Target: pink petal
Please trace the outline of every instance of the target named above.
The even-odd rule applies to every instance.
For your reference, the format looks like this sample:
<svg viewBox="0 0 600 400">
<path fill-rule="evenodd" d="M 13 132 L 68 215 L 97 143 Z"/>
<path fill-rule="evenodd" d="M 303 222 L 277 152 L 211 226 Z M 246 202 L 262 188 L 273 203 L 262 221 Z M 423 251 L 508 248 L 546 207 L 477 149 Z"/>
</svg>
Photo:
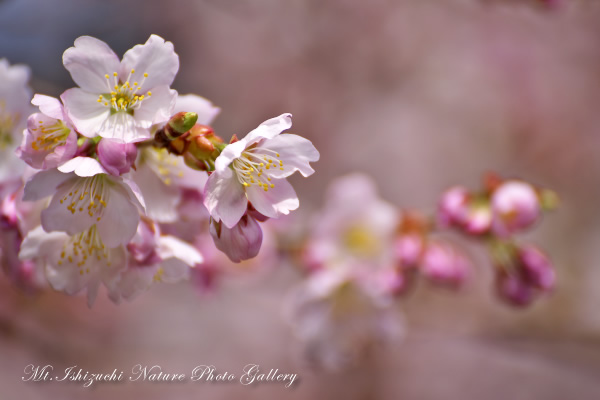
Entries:
<svg viewBox="0 0 600 400">
<path fill-rule="evenodd" d="M 271 139 L 278 135 L 285 130 L 289 129 L 292 125 L 292 114 L 286 113 L 276 117 L 268 120 L 259 125 L 258 127 L 246 135 L 244 139 L 248 143 L 249 143 L 259 138 Z"/>
<path fill-rule="evenodd" d="M 226 170 L 222 173 L 214 172 L 209 178 L 205 187 L 204 204 L 213 218 L 217 221 L 222 221 L 226 226 L 230 228 L 236 225 L 247 209 L 247 201 L 243 187 L 238 181 L 236 177 L 231 170 Z"/>
<path fill-rule="evenodd" d="M 39 172 L 32 176 L 25 184 L 23 200 L 28 201 L 36 201 L 54 194 L 58 186 L 75 175 L 62 173 L 56 169 L 52 169 Z"/>
<path fill-rule="evenodd" d="M 86 92 L 78 88 L 74 88 L 66 91 L 60 96 L 64 104 L 65 112 L 79 133 L 87 137 L 95 137 L 101 129 L 106 120 L 110 115 L 110 111 L 108 107 L 103 104 L 98 102 L 98 95 Z"/>
<path fill-rule="evenodd" d="M 175 90 L 171 90 L 168 86 L 164 85 L 163 86 L 155 87 L 152 91 L 152 96 L 148 97 L 144 100 L 139 108 L 134 111 L 134 117 L 137 126 L 149 129 L 152 125 L 168 121 L 173 112 L 177 98 L 177 93 Z"/>
<path fill-rule="evenodd" d="M 173 44 L 156 35 L 151 35 L 147 42 L 143 45 L 136 45 L 125 53 L 122 63 L 119 76 L 122 82 L 129 80 L 130 83 L 138 82 L 140 85 L 140 92 L 144 93 L 157 87 L 163 85 L 170 86 L 179 68 L 179 57 L 174 51 Z M 148 77 L 144 79 L 144 73 L 148 73 Z M 132 69 L 136 71 L 131 75 Z"/>
<path fill-rule="evenodd" d="M 89 36 L 83 36 L 76 39 L 74 43 L 75 46 L 68 49 L 63 53 L 63 64 L 79 87 L 88 92 L 94 93 L 96 98 L 99 93 L 106 93 L 110 92 L 105 75 L 108 74 L 112 79 L 112 74 L 119 71 L 120 63 L 119 59 L 105 42 Z"/>
<path fill-rule="evenodd" d="M 41 112 L 46 115 L 57 120 L 61 120 L 64 119 L 63 106 L 57 98 L 39 94 L 35 94 L 31 102 L 34 105 L 38 106 Z"/>
<path fill-rule="evenodd" d="M 256 185 L 252 185 L 246 188 L 246 192 L 249 200 L 257 211 L 266 216 L 272 218 L 277 218 L 283 214 L 285 215 L 289 214 L 289 211 L 299 208 L 299 200 L 293 188 L 284 178 L 280 180 L 273 180 L 274 187 L 265 192 L 263 188 Z"/>
<path fill-rule="evenodd" d="M 97 222 L 97 230 L 104 244 L 109 248 L 128 243 L 135 234 L 137 229 L 140 218 L 138 209 L 134 203 L 132 203 L 130 196 L 121 185 L 115 185 L 111 190 L 110 197 L 106 201 L 106 206 L 100 221 Z"/>
<path fill-rule="evenodd" d="M 106 174 L 108 173 L 97 160 L 89 157 L 80 157 L 82 156 L 71 159 L 67 162 L 59 167 L 58 166 L 58 170 L 64 173 L 74 172 L 77 176 L 82 177 L 90 177 L 99 174 Z"/>
<path fill-rule="evenodd" d="M 263 147 L 279 154 L 279 157 L 273 157 L 272 154 L 267 154 L 277 163 L 280 159 L 283 163 L 283 171 L 277 164 L 268 174 L 273 177 L 278 178 L 284 178 L 298 171 L 305 177 L 312 175 L 314 170 L 309 163 L 318 161 L 320 156 L 313 144 L 308 140 L 295 134 L 281 134 L 263 143 L 258 147 Z"/>
</svg>

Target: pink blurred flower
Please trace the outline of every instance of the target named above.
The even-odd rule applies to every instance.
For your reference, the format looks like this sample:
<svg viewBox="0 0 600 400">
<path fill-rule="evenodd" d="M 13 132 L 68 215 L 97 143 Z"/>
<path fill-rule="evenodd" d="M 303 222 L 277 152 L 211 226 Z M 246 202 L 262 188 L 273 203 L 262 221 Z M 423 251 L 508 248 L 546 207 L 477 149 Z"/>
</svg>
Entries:
<svg viewBox="0 0 600 400">
<path fill-rule="evenodd" d="M 0 59 L 0 181 L 11 178 L 23 171 L 23 164 L 19 158 L 15 155 L 15 150 L 19 143 L 27 116 L 34 110 L 30 102 L 32 95 L 28 83 L 30 76 L 30 72 L 29 68 L 23 65 L 10 65 L 6 59 Z"/>
<path fill-rule="evenodd" d="M 303 259 L 311 269 L 330 268 L 347 268 L 354 267 L 375 270 L 385 268 L 394 268 L 399 264 L 396 243 L 396 233 L 400 220 L 399 212 L 391 205 L 378 197 L 374 183 L 368 176 L 361 174 L 354 174 L 336 179 L 331 183 L 327 192 L 325 206 L 314 218 Z"/>
<path fill-rule="evenodd" d="M 58 99 L 52 97 L 36 94 L 31 102 L 40 108 L 40 113 L 31 114 L 28 119 L 27 128 L 24 132 L 22 144 L 16 151 L 17 156 L 35 169 L 46 169 L 55 168 L 74 157 L 77 151 L 77 134 L 66 116 L 62 105 Z"/>
<path fill-rule="evenodd" d="M 479 235 L 487 233 L 490 228 L 492 220 L 492 216 L 488 202 L 484 199 L 475 197 L 463 187 L 456 186 L 449 189 L 442 195 L 438 208 L 438 218 L 442 226 L 448 227 L 453 226 L 463 230 L 466 234 Z"/>
<path fill-rule="evenodd" d="M 89 36 L 82 36 L 75 40 L 74 46 L 65 51 L 63 57 L 64 65 L 79 88 L 69 89 L 62 94 L 61 98 L 70 119 L 81 134 L 87 137 L 100 136 L 104 138 L 117 139 L 127 143 L 150 139 L 152 125 L 167 121 L 171 116 L 177 96 L 177 92 L 169 88 L 179 68 L 179 59 L 171 43 L 155 35 L 151 35 L 145 44 L 135 46 L 126 52 L 121 62 L 117 56 L 106 43 Z"/>
<path fill-rule="evenodd" d="M 471 264 L 467 257 L 453 245 L 437 241 L 433 241 L 428 244 L 424 254 L 421 269 L 425 277 L 434 283 L 450 287 L 457 288 L 461 286 L 467 278 L 471 268 Z"/>
<path fill-rule="evenodd" d="M 541 214 L 540 202 L 537 194 L 535 190 L 531 185 L 524 182 L 514 181 L 506 181 L 494 190 L 491 197 L 491 207 L 493 216 L 492 229 L 495 234 L 501 237 L 505 237 L 528 228 L 536 222 Z"/>
<path fill-rule="evenodd" d="M 132 143 L 124 143 L 116 140 L 106 139 L 101 139 L 97 146 L 97 151 L 98 159 L 103 167 L 112 175 L 119 176 L 130 171 L 132 166 L 135 162 L 137 157 L 137 147 Z"/>
<path fill-rule="evenodd" d="M 22 261 L 29 260 L 42 264 L 45 268 L 47 280 L 55 290 L 62 291 L 69 295 L 74 295 L 87 288 L 88 306 L 93 306 L 100 284 L 104 284 L 108 288 L 112 287 L 119 278 L 121 273 L 127 266 L 126 252 L 123 246 L 110 247 L 106 246 L 99 234 L 96 225 L 92 225 L 89 229 L 71 236 L 62 232 L 45 232 L 41 226 L 28 233 L 23 242 L 20 250 L 19 257 Z"/>
<path fill-rule="evenodd" d="M 391 299 L 380 292 L 373 292 L 358 275 L 342 269 L 325 269 L 311 275 L 291 293 L 286 304 L 286 316 L 296 335 L 303 344 L 306 357 L 312 363 L 329 370 L 338 370 L 353 364 L 356 365 L 372 346 L 398 338 L 403 330 L 399 314 L 394 308 Z"/>
<path fill-rule="evenodd" d="M 511 254 L 510 258 L 503 264 L 499 265 L 496 281 L 496 286 L 499 296 L 510 304 L 517 306 L 524 306 L 528 305 L 542 293 L 552 291 L 556 283 L 556 275 L 552 264 L 546 255 L 539 249 L 532 245 L 525 245 L 515 249 Z"/>
<path fill-rule="evenodd" d="M 63 231 L 72 236 L 97 226 L 97 234 L 107 246 L 114 247 L 120 244 L 126 244 L 135 234 L 140 218 L 139 214 L 144 210 L 143 200 L 135 184 L 127 179 L 111 176 L 95 159 L 84 157 L 76 157 L 58 168 L 39 172 L 29 179 L 24 188 L 24 200 L 36 200 L 52 196 L 50 203 L 46 209 L 42 211 L 42 225 L 46 231 Z"/>
<path fill-rule="evenodd" d="M 298 171 L 306 177 L 315 172 L 308 163 L 319 160 L 319 154 L 310 141 L 294 134 L 280 134 L 291 127 L 291 114 L 284 114 L 278 117 L 265 121 L 257 128 L 249 133 L 242 139 L 226 146 L 215 161 L 215 170 L 208 179 L 205 189 L 204 204 L 216 222 L 222 221 L 226 227 L 233 228 L 246 212 L 247 202 L 250 201 L 256 210 L 267 217 L 276 218 L 298 208 L 299 202 L 295 191 L 285 178 Z"/>
</svg>

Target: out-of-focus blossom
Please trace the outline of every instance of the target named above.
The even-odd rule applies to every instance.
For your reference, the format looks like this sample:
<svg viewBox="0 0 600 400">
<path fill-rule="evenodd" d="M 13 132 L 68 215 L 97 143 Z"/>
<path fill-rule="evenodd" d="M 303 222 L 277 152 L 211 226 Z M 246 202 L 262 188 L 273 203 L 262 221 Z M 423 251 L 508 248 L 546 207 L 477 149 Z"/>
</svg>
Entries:
<svg viewBox="0 0 600 400">
<path fill-rule="evenodd" d="M 79 88 L 70 89 L 63 93 L 61 98 L 70 119 L 81 134 L 87 137 L 100 136 L 104 138 L 116 139 L 127 143 L 150 139 L 152 125 L 167 121 L 170 117 L 175 105 L 177 92 L 169 88 L 179 68 L 179 59 L 171 43 L 155 35 L 151 35 L 145 44 L 136 46 L 126 52 L 121 62 L 118 57 L 107 44 L 93 37 L 83 36 L 75 40 L 74 46 L 66 50 L 63 56 L 64 65 Z"/>
<path fill-rule="evenodd" d="M 492 216 L 488 201 L 486 199 L 475 196 L 468 192 L 467 189 L 461 186 L 456 186 L 449 189 L 443 194 L 439 203 L 438 212 L 438 218 L 442 226 L 448 227 L 453 226 L 458 228 L 469 234 L 476 235 L 486 234 L 489 230 L 492 222 Z"/>
<path fill-rule="evenodd" d="M 38 169 L 46 169 L 55 168 L 74 157 L 77 151 L 77 134 L 74 130 L 65 113 L 62 105 L 58 99 L 52 97 L 36 94 L 31 102 L 40 108 L 40 113 L 31 114 L 28 119 L 21 146 L 17 149 L 16 154 L 24 161 L 32 167 Z"/>
<path fill-rule="evenodd" d="M 137 157 L 137 147 L 132 143 L 126 143 L 109 139 L 102 139 L 97 146 L 97 150 L 98 159 L 103 167 L 112 175 L 117 176 L 121 175 L 130 171 L 132 166 L 135 162 Z"/>
<path fill-rule="evenodd" d="M 402 326 L 399 314 L 389 297 L 374 293 L 364 283 L 360 277 L 347 270 L 337 269 L 324 269 L 313 274 L 292 292 L 288 301 L 286 313 L 289 321 L 303 345 L 306 356 L 309 361 L 328 370 L 338 370 L 352 364 L 356 364 L 372 347 L 400 337 Z"/>
<path fill-rule="evenodd" d="M 424 253 L 421 268 L 423 275 L 434 283 L 454 288 L 460 287 L 468 277 L 471 266 L 468 258 L 454 246 L 440 241 L 430 241 Z"/>
<path fill-rule="evenodd" d="M 210 176 L 206 185 L 204 203 L 211 215 L 217 222 L 221 221 L 229 228 L 233 228 L 246 212 L 247 204 L 249 200 L 256 210 L 267 217 L 276 218 L 298 208 L 299 202 L 295 191 L 285 178 L 298 171 L 305 177 L 315 172 L 308 163 L 319 160 L 319 154 L 310 141 L 294 134 L 280 134 L 291 127 L 291 114 L 284 114 L 280 116 L 266 121 L 237 142 L 227 145 L 215 161 L 215 170 Z"/>
<path fill-rule="evenodd" d="M 62 291 L 70 295 L 74 295 L 87 288 L 88 303 L 90 307 L 94 302 L 101 282 L 108 288 L 113 287 L 115 282 L 119 279 L 121 272 L 127 268 L 127 261 L 125 249 L 121 244 L 112 248 L 106 245 L 100 236 L 96 224 L 86 230 L 71 236 L 63 232 L 45 232 L 41 226 L 31 231 L 23 241 L 19 255 L 20 260 L 29 260 L 44 264 L 47 280 L 55 290 Z"/>
<path fill-rule="evenodd" d="M 175 283 L 189 278 L 190 268 L 202 262 L 203 258 L 196 248 L 172 236 L 161 235 L 159 227 L 149 220 L 141 220 L 135 236 L 127 246 L 129 263 L 128 267 L 122 274 L 121 278 L 113 283 L 109 289 L 109 296 L 113 302 L 119 303 L 123 300 L 131 301 L 140 294 L 150 288 L 153 284 L 162 282 L 167 283 Z"/>
<path fill-rule="evenodd" d="M 504 254 L 497 258 L 498 262 L 498 270 L 496 280 L 496 286 L 499 296 L 510 304 L 517 306 L 524 306 L 528 305 L 542 293 L 547 293 L 553 291 L 556 281 L 555 272 L 551 262 L 543 252 L 533 245 L 527 245 L 516 247 L 509 245 L 497 246 L 496 253 L 503 250 Z"/>
<path fill-rule="evenodd" d="M 114 247 L 120 244 L 126 244 L 135 234 L 140 217 L 138 213 L 143 212 L 143 200 L 135 184 L 129 180 L 110 175 L 95 159 L 84 157 L 77 157 L 55 169 L 42 171 L 33 176 L 25 185 L 24 200 L 37 200 L 45 197 L 52 196 L 49 206 L 42 213 L 42 225 L 47 232 L 60 231 L 73 235 L 89 230 L 93 226 L 97 226 L 94 231 L 108 247 Z"/>
<path fill-rule="evenodd" d="M 16 176 L 23 171 L 23 164 L 14 153 L 20 141 L 21 136 L 27 116 L 34 110 L 30 103 L 32 96 L 31 90 L 28 85 L 30 75 L 30 71 L 28 67 L 23 65 L 15 65 L 11 66 L 6 59 L 0 59 L 0 181 Z"/>
<path fill-rule="evenodd" d="M 326 203 L 322 211 L 315 216 L 303 259 L 311 269 L 330 268 L 335 267 L 348 268 L 352 265 L 375 270 L 379 268 L 392 268 L 399 264 L 395 245 L 396 231 L 400 221 L 400 213 L 391 205 L 378 197 L 374 183 L 368 176 L 361 174 L 352 174 L 338 179 L 331 184 L 327 192 Z"/>
<path fill-rule="evenodd" d="M 538 220 L 541 214 L 540 200 L 535 190 L 530 184 L 519 181 L 510 180 L 503 183 L 495 189 L 491 196 L 491 206 L 493 218 L 492 223 L 492 230 L 498 236 L 505 237 L 528 228 Z"/>
</svg>

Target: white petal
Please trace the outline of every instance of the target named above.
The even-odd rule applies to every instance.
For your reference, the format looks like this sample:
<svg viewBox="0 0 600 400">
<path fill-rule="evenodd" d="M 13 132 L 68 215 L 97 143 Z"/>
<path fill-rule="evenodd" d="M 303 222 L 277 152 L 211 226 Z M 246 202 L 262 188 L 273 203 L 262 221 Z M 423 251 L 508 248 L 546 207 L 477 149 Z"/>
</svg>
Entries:
<svg viewBox="0 0 600 400">
<path fill-rule="evenodd" d="M 267 172 L 271 176 L 277 178 L 283 178 L 292 174 L 296 171 L 300 171 L 301 174 L 306 177 L 314 174 L 314 169 L 310 166 L 309 162 L 314 162 L 319 160 L 319 153 L 310 141 L 297 135 L 291 134 L 283 134 L 264 142 L 264 148 L 274 151 L 279 154 L 279 157 L 272 157 L 276 164 L 280 159 L 283 163 L 283 170 L 280 169 L 279 165 Z"/>
<path fill-rule="evenodd" d="M 153 171 L 144 161 L 138 166 L 137 171 L 131 171 L 131 177 L 138 185 L 144 198 L 146 207 L 146 215 L 157 222 L 166 223 L 176 222 L 178 216 L 176 208 L 180 201 L 180 191 L 175 185 L 166 185 Z"/>
<path fill-rule="evenodd" d="M 165 122 L 169 120 L 173 112 L 177 98 L 177 93 L 175 90 L 171 90 L 168 86 L 165 85 L 154 88 L 152 91 L 152 95 L 143 100 L 139 108 L 134 111 L 134 118 L 138 127 L 149 128 L 154 124 Z"/>
<path fill-rule="evenodd" d="M 208 179 L 205 189 L 205 195 L 204 203 L 211 215 L 217 222 L 222 221 L 226 226 L 231 228 L 236 225 L 246 211 L 247 205 L 247 201 L 242 184 L 238 182 L 237 178 L 230 169 L 226 169 L 223 173 L 214 172 Z"/>
<path fill-rule="evenodd" d="M 65 112 L 79 133 L 87 137 L 95 137 L 98 133 L 105 122 L 110 115 L 110 111 L 108 107 L 103 104 L 98 102 L 98 94 L 89 93 L 77 88 L 66 90 L 61 96 L 61 100 L 63 101 Z"/>
<path fill-rule="evenodd" d="M 130 194 L 120 185 L 116 185 L 111 189 L 110 196 L 106 201 L 106 206 L 100 220 L 97 224 L 98 233 L 106 246 L 110 248 L 115 247 L 119 245 L 128 243 L 135 234 L 140 218 L 139 212 L 137 207 L 131 200 Z"/>
<path fill-rule="evenodd" d="M 67 235 L 61 232 L 45 232 L 41 226 L 38 227 L 29 232 L 23 241 L 20 248 L 19 257 L 20 260 L 30 260 L 48 257 L 51 250 L 61 247 L 64 242 L 68 239 Z"/>
<path fill-rule="evenodd" d="M 75 46 L 66 50 L 63 55 L 63 64 L 79 87 L 85 90 L 96 94 L 109 92 L 105 75 L 108 74 L 112 79 L 112 74 L 119 71 L 120 63 L 119 59 L 105 42 L 89 36 L 81 36 L 74 41 Z"/>
<path fill-rule="evenodd" d="M 81 157 L 76 157 L 68 161 L 64 164 L 58 167 L 58 170 L 64 173 L 74 172 L 77 176 L 82 177 L 90 177 L 99 174 L 108 174 L 108 173 L 97 160 L 89 157 L 83 157 L 79 156 Z"/>
<path fill-rule="evenodd" d="M 35 94 L 32 100 L 32 104 L 38 106 L 41 112 L 46 115 L 57 120 L 63 120 L 64 118 L 62 105 L 58 99 L 53 97 L 39 94 Z"/>
<path fill-rule="evenodd" d="M 39 200 L 45 197 L 47 197 L 55 193 L 57 187 L 70 178 L 74 177 L 74 174 L 66 174 L 61 172 L 56 169 L 47 170 L 41 171 L 32 176 L 25 184 L 23 200 L 28 201 L 32 201 Z"/>
<path fill-rule="evenodd" d="M 263 188 L 256 185 L 252 185 L 246 188 L 246 192 L 249 200 L 257 211 L 268 217 L 277 218 L 283 214 L 285 215 L 289 214 L 289 211 L 299 208 L 299 200 L 293 188 L 284 178 L 280 180 L 273 180 L 274 187 L 265 192 Z"/>
<path fill-rule="evenodd" d="M 60 185 L 57 189 L 48 207 L 42 211 L 41 216 L 42 225 L 47 232 L 56 231 L 61 231 L 73 235 L 82 232 L 92 226 L 96 221 L 96 216 L 90 216 L 85 208 L 81 211 L 74 209 L 74 212 L 67 208 L 73 203 L 73 196 L 69 196 L 69 193 L 73 193 L 75 185 L 81 178 L 74 177 Z M 61 199 L 64 202 L 61 204 Z"/>
<path fill-rule="evenodd" d="M 227 145 L 223 151 L 220 154 L 215 161 L 215 171 L 218 173 L 223 173 L 227 171 L 229 166 L 234 159 L 239 158 L 247 146 L 247 142 L 243 139 L 232 144 Z"/>
<path fill-rule="evenodd" d="M 259 138 L 271 139 L 278 135 L 285 130 L 289 129 L 292 125 L 292 114 L 286 113 L 276 117 L 268 120 L 259 125 L 258 127 L 246 135 L 244 139 L 249 143 Z"/>
<path fill-rule="evenodd" d="M 136 183 L 133 180 L 123 177 L 121 179 L 124 184 L 123 187 L 127 193 L 131 202 L 137 207 L 140 212 L 144 213 L 146 205 L 145 204 L 145 200 L 140 189 Z"/>
<path fill-rule="evenodd" d="M 219 113 L 221 109 L 215 106 L 208 100 L 200 96 L 192 94 L 188 94 L 184 95 L 178 95 L 177 100 L 173 113 L 182 112 L 193 112 L 198 114 L 198 118 L 197 123 L 205 125 L 210 125 L 214 119 Z"/>
<path fill-rule="evenodd" d="M 158 255 L 164 260 L 171 258 L 175 258 L 180 260 L 191 267 L 204 261 L 203 258 L 196 248 L 177 238 L 172 236 L 161 236 L 158 240 Z"/>
<path fill-rule="evenodd" d="M 130 143 L 137 142 L 149 139 L 151 136 L 150 127 L 139 126 L 135 118 L 126 112 L 121 111 L 107 117 L 98 128 L 98 134 L 104 138 L 120 140 L 125 143 Z"/>
<path fill-rule="evenodd" d="M 175 283 L 189 278 L 190 271 L 190 267 L 185 263 L 175 258 L 171 258 L 162 262 L 161 267 L 163 271 L 162 275 L 160 277 L 162 282 L 169 283 Z"/>
<path fill-rule="evenodd" d="M 137 45 L 127 51 L 124 55 L 120 72 L 120 77 L 123 82 L 129 79 L 129 83 L 139 82 L 142 94 L 158 86 L 165 85 L 170 86 L 179 68 L 179 57 L 174 51 L 173 44 L 156 35 L 151 35 L 147 42 L 143 45 Z M 144 73 L 148 73 L 148 77 L 144 79 Z M 135 69 L 134 73 L 130 75 L 132 69 Z"/>
</svg>

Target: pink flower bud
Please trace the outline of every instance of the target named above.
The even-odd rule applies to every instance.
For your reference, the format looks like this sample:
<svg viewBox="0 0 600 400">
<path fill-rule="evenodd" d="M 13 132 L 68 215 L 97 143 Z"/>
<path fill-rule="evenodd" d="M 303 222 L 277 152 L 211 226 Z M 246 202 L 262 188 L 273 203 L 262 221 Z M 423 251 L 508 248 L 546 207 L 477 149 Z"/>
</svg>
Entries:
<svg viewBox="0 0 600 400">
<path fill-rule="evenodd" d="M 463 230 L 466 234 L 477 235 L 485 234 L 490 228 L 492 220 L 491 212 L 487 200 L 474 198 L 464 187 L 456 186 L 448 190 L 443 194 L 439 204 L 438 213 L 438 218 L 441 225 L 447 227 L 453 226 Z"/>
<path fill-rule="evenodd" d="M 525 182 L 515 181 L 506 181 L 495 190 L 491 197 L 492 219 L 492 229 L 495 234 L 501 237 L 506 237 L 518 231 L 524 230 L 532 225 L 540 217 L 540 204 L 539 199 L 533 187 Z"/>
<path fill-rule="evenodd" d="M 103 139 L 98 143 L 97 150 L 99 160 L 103 167 L 112 175 L 117 176 L 128 172 L 135 161 L 137 156 L 137 148 L 134 143 L 125 143 L 115 140 Z"/>
<path fill-rule="evenodd" d="M 447 190 L 442 196 L 438 208 L 438 217 L 441 225 L 448 227 L 454 225 L 462 226 L 465 222 L 467 217 L 468 211 L 469 194 L 466 188 L 460 186 L 456 186 Z"/>
<path fill-rule="evenodd" d="M 523 307 L 529 305 L 535 298 L 537 294 L 533 287 L 527 283 L 519 273 L 509 274 L 504 271 L 500 271 L 496 278 L 496 289 L 500 298 L 508 303 L 508 304 L 519 307 Z"/>
<path fill-rule="evenodd" d="M 255 257 L 259 252 L 262 242 L 263 234 L 260 226 L 256 220 L 246 213 L 233 228 L 229 228 L 221 222 L 216 222 L 211 219 L 210 233 L 217 248 L 227 255 L 232 262 L 238 262 Z"/>
<path fill-rule="evenodd" d="M 530 245 L 522 247 L 519 251 L 519 259 L 521 268 L 525 278 L 532 286 L 544 291 L 550 291 L 554 288 L 556 281 L 556 275 L 551 263 L 547 256 L 536 247 Z"/>
<path fill-rule="evenodd" d="M 16 196 L 18 192 L 14 192 L 14 193 L 7 195 L 1 200 L 0 207 L 0 226 L 2 229 L 17 228 L 19 219 L 19 214 L 17 208 Z"/>
<path fill-rule="evenodd" d="M 435 283 L 455 288 L 457 288 L 463 284 L 467 277 L 471 267 L 469 259 L 453 246 L 446 243 L 435 242 L 429 244 L 424 255 L 422 265 L 422 270 L 426 278 Z"/>
<path fill-rule="evenodd" d="M 413 268 L 417 266 L 420 261 L 423 251 L 424 244 L 421 236 L 417 234 L 405 234 L 407 235 L 402 235 L 396 240 L 395 247 L 396 256 L 400 264 L 404 268 Z"/>
</svg>

